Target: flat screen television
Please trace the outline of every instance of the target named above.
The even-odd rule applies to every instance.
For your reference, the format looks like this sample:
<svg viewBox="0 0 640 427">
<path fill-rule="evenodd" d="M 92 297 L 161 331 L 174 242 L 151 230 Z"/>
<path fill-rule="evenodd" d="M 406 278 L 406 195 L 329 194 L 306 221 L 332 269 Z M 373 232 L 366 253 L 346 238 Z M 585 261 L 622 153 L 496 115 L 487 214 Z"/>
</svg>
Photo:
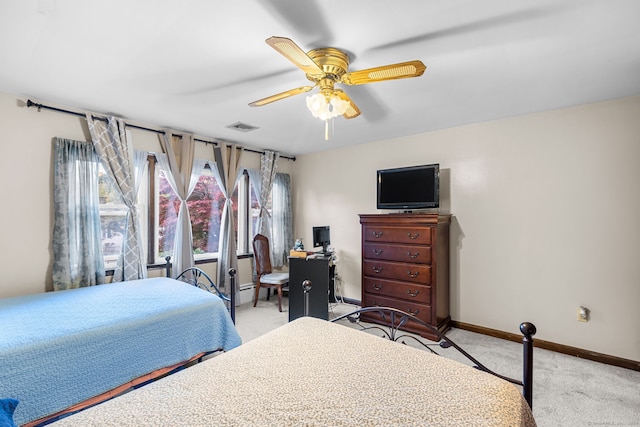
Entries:
<svg viewBox="0 0 640 427">
<path fill-rule="evenodd" d="M 322 247 L 322 252 L 326 254 L 328 250 L 327 249 L 330 244 L 330 226 L 313 226 L 313 246 L 314 248 L 318 247 Z"/>
<path fill-rule="evenodd" d="M 378 170 L 377 175 L 377 209 L 398 209 L 405 210 L 435 208 L 439 208 L 439 164 L 431 164 L 408 167 Z"/>
</svg>

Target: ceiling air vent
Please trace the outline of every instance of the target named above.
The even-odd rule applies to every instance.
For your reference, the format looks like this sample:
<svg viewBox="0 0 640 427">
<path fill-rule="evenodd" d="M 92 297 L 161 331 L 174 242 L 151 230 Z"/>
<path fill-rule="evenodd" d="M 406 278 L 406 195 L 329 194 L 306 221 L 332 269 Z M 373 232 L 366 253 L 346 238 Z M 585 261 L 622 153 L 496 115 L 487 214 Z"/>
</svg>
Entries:
<svg viewBox="0 0 640 427">
<path fill-rule="evenodd" d="M 226 126 L 228 128 L 236 130 L 242 132 L 249 132 L 258 129 L 258 127 L 254 126 L 244 123 L 240 122 L 236 122 L 236 123 Z"/>
</svg>

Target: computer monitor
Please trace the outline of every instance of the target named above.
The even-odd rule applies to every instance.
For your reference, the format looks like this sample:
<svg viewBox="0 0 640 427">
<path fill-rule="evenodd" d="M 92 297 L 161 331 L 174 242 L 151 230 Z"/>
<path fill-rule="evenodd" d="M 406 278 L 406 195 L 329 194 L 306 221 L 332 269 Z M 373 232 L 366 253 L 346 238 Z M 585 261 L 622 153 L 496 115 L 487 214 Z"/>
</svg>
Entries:
<svg viewBox="0 0 640 427">
<path fill-rule="evenodd" d="M 322 252 L 326 254 L 327 252 L 327 248 L 330 244 L 330 226 L 313 226 L 313 247 L 322 247 Z"/>
</svg>

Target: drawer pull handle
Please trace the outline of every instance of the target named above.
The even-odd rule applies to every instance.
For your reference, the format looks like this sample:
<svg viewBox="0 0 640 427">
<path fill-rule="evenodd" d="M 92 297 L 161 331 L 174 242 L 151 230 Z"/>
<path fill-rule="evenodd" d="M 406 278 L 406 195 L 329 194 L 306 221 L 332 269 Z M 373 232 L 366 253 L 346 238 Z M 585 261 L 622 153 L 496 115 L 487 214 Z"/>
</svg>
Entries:
<svg viewBox="0 0 640 427">
<path fill-rule="evenodd" d="M 372 267 L 373 271 L 377 273 L 381 273 L 383 271 L 383 267 L 379 267 L 376 266 Z"/>
<path fill-rule="evenodd" d="M 407 271 L 407 273 L 411 278 L 415 278 L 419 275 L 419 271 L 417 271 L 414 273 L 410 272 L 412 271 Z"/>
<path fill-rule="evenodd" d="M 373 249 L 373 253 L 376 255 L 381 255 L 384 251 L 381 249 Z"/>
<path fill-rule="evenodd" d="M 418 233 L 414 233 L 416 234 L 407 233 L 408 237 L 412 240 L 414 240 L 418 238 L 420 234 Z"/>
<path fill-rule="evenodd" d="M 382 237 L 383 233 L 384 232 L 379 232 L 373 231 L 372 233 L 375 238 L 379 238 Z"/>
<path fill-rule="evenodd" d="M 411 297 L 415 297 L 419 294 L 419 290 L 413 291 L 412 292 L 409 288 L 408 293 Z"/>
<path fill-rule="evenodd" d="M 417 310 L 416 308 L 415 312 L 413 311 L 409 308 L 408 307 L 407 312 L 410 314 L 414 316 L 417 316 L 419 312 L 418 308 Z"/>
<path fill-rule="evenodd" d="M 379 291 L 383 288 L 383 285 L 375 284 L 372 285 L 372 286 L 374 290 Z"/>
<path fill-rule="evenodd" d="M 412 252 L 407 252 L 408 256 L 413 259 L 417 258 L 419 256 L 419 252 L 417 252 L 414 254 L 410 253 Z"/>
</svg>

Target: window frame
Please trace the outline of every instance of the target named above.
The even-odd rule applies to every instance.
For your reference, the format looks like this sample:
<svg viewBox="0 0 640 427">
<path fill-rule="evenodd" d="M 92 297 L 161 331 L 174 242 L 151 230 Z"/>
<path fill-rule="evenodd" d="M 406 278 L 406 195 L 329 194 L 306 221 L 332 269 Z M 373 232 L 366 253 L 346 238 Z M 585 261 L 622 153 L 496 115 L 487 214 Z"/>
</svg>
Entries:
<svg viewBox="0 0 640 427">
<path fill-rule="evenodd" d="M 156 157 L 153 153 L 149 153 L 147 166 L 148 168 L 146 192 L 147 194 L 147 210 L 146 214 L 147 230 L 147 267 L 157 267 L 166 265 L 159 258 L 157 254 L 158 240 L 158 225 L 157 220 L 159 209 L 159 202 L 157 190 L 158 165 Z M 243 170 L 236 183 L 238 190 L 238 202 L 237 246 L 236 250 L 238 258 L 244 258 L 253 256 L 253 252 L 250 243 L 251 239 L 250 196 L 251 186 L 246 168 Z M 217 262 L 218 256 L 217 252 L 210 256 L 198 256 L 194 260 L 196 264 L 201 264 Z"/>
</svg>

